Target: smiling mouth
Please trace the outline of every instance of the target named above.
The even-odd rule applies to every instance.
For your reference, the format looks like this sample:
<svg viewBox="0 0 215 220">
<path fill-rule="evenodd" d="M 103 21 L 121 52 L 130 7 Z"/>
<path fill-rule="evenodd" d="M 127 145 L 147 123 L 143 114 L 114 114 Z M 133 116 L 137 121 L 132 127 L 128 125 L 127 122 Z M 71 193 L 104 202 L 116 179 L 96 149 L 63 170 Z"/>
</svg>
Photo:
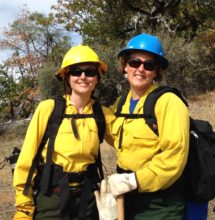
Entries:
<svg viewBox="0 0 215 220">
<path fill-rule="evenodd" d="M 77 82 L 77 84 L 82 85 L 88 85 L 90 83 L 86 82 Z"/>
<path fill-rule="evenodd" d="M 141 74 L 134 74 L 135 77 L 138 77 L 145 78 L 145 76 Z"/>
<path fill-rule="evenodd" d="M 150 79 L 148 77 L 141 74 L 134 74 L 134 76 L 137 80 L 140 79 L 138 80 L 143 80 L 148 81 Z"/>
<path fill-rule="evenodd" d="M 80 83 L 77 85 L 84 86 L 88 86 L 89 84 L 84 83 Z"/>
</svg>

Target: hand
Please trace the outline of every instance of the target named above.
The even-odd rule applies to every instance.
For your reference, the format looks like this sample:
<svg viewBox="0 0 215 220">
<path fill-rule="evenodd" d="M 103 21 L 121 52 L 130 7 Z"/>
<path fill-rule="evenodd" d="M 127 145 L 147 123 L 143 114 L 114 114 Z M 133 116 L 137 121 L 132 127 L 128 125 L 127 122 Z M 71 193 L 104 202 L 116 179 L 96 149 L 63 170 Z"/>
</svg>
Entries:
<svg viewBox="0 0 215 220">
<path fill-rule="evenodd" d="M 99 194 L 98 190 L 94 192 L 96 199 L 97 206 L 99 213 L 100 220 L 117 220 L 118 216 L 117 209 L 117 204 L 116 199 L 111 193 L 109 188 L 108 183 L 106 179 L 102 180 Z"/>
<path fill-rule="evenodd" d="M 113 196 L 116 196 L 121 195 L 128 192 L 133 190 L 137 188 L 137 181 L 135 175 L 135 173 L 125 173 L 123 174 L 114 174 L 110 176 L 109 175 L 108 181 L 109 187 L 110 185 L 110 190 Z"/>
</svg>

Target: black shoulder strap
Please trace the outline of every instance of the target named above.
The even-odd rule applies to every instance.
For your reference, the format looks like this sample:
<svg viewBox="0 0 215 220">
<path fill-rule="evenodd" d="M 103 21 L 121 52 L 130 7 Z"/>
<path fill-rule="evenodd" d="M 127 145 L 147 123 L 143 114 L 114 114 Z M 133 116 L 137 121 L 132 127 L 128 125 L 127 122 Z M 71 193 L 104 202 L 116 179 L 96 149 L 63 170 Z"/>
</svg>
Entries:
<svg viewBox="0 0 215 220">
<path fill-rule="evenodd" d="M 77 129 L 75 124 L 75 120 L 78 119 L 90 118 L 94 118 L 98 129 L 98 134 L 100 142 L 101 143 L 103 142 L 105 130 L 106 126 L 105 119 L 101 105 L 97 102 L 93 102 L 95 103 L 92 105 L 93 110 L 93 114 L 65 114 L 64 117 L 67 118 L 71 118 L 72 120 L 71 119 L 72 124 L 72 128 L 74 133 L 75 138 L 77 138 L 79 137 Z"/>
<path fill-rule="evenodd" d="M 143 114 L 131 114 L 121 113 L 122 109 L 123 106 L 126 100 L 128 93 L 128 92 L 126 93 L 120 97 L 119 102 L 118 102 L 115 114 L 116 117 L 123 117 L 125 119 L 140 119 L 145 118 L 145 115 Z M 122 145 L 123 135 L 124 130 L 123 125 L 123 123 L 120 130 L 119 140 L 119 144 L 118 149 L 121 149 Z"/>
<path fill-rule="evenodd" d="M 126 119 L 140 119 L 145 118 L 145 114 L 135 114 L 125 113 L 121 113 L 122 109 L 123 106 L 126 100 L 128 93 L 127 91 L 127 93 L 121 96 L 117 105 L 116 111 L 115 114 L 116 117 L 122 117 Z"/>
<path fill-rule="evenodd" d="M 186 101 L 179 91 L 176 88 L 168 86 L 160 86 L 151 92 L 146 98 L 143 109 L 143 114 L 125 114 L 121 113 L 122 107 L 124 104 L 126 100 L 128 92 L 126 94 L 121 96 L 118 103 L 117 108 L 115 113 L 116 117 L 122 117 L 132 119 L 136 119 L 143 118 L 145 119 L 147 124 L 157 136 L 158 134 L 157 122 L 154 109 L 157 101 L 160 96 L 167 92 L 171 92 L 175 94 L 184 102 L 187 107 L 188 105 Z M 123 124 L 120 131 L 119 148 L 118 146 L 119 150 L 121 147 L 123 135 Z"/>
<path fill-rule="evenodd" d="M 92 106 L 95 117 L 95 119 L 97 126 L 98 130 L 98 134 L 100 142 L 101 143 L 103 142 L 106 126 L 105 119 L 101 105 L 97 102 L 94 102 L 93 106 Z M 96 161 L 97 166 L 99 170 L 99 174 L 101 181 L 104 177 L 102 166 L 102 163 L 100 147 L 99 148 L 98 157 Z"/>
<path fill-rule="evenodd" d="M 129 92 L 126 93 L 120 97 L 117 107 L 115 114 L 117 116 L 119 116 L 120 115 L 122 110 L 122 106 L 123 106 L 126 100 L 128 93 Z"/>
<path fill-rule="evenodd" d="M 106 126 L 104 114 L 101 106 L 98 102 L 94 102 L 93 107 L 92 105 L 94 116 L 95 114 L 95 119 L 97 126 L 98 130 L 98 134 L 100 142 L 101 143 L 103 142 L 105 131 Z"/>
<path fill-rule="evenodd" d="M 66 104 L 66 100 L 61 97 L 58 97 L 54 99 L 55 101 L 55 107 L 53 112 L 50 118 L 48 125 L 48 129 L 47 131 L 49 139 L 47 150 L 46 158 L 46 162 L 44 168 L 44 172 L 42 178 L 42 182 L 41 191 L 45 192 L 44 193 L 44 194 L 48 193 L 49 186 L 50 182 L 51 168 L 52 162 L 52 158 L 54 147 L 54 145 L 57 133 L 63 119 L 63 117 L 65 110 Z"/>
<path fill-rule="evenodd" d="M 147 124 L 152 130 L 156 135 L 158 135 L 157 122 L 154 109 L 157 101 L 159 97 L 168 92 L 174 93 L 176 95 L 184 102 L 187 107 L 189 105 L 181 94 L 176 88 L 168 86 L 161 86 L 157 88 L 150 93 L 149 94 L 146 99 L 144 105 L 144 111 L 145 119 Z"/>
<path fill-rule="evenodd" d="M 94 116 L 95 114 L 95 119 L 97 126 L 98 130 L 98 134 L 100 142 L 101 143 L 103 142 L 106 126 L 104 114 L 101 106 L 98 102 L 94 102 L 93 107 L 92 105 Z M 100 146 L 99 148 L 98 157 L 96 161 L 96 162 L 99 172 L 98 171 L 100 179 L 101 181 L 104 177 L 102 166 L 102 162 L 101 155 Z"/>
<path fill-rule="evenodd" d="M 28 175 L 23 194 L 28 196 L 29 189 L 31 185 L 33 174 L 37 167 L 39 163 L 42 151 L 48 139 L 49 139 L 48 149 L 46 157 L 47 163 L 46 162 L 47 165 L 44 172 L 46 172 L 47 176 L 43 175 L 47 178 L 44 178 L 45 183 L 41 185 L 46 185 L 48 188 L 49 182 L 49 178 L 51 166 L 52 153 L 53 151 L 55 138 L 58 131 L 58 129 L 62 121 L 66 106 L 66 100 L 62 97 L 59 96 L 54 98 L 55 103 L 53 111 L 48 122 L 46 130 L 38 149 L 37 153 L 33 161 L 29 172 Z"/>
</svg>

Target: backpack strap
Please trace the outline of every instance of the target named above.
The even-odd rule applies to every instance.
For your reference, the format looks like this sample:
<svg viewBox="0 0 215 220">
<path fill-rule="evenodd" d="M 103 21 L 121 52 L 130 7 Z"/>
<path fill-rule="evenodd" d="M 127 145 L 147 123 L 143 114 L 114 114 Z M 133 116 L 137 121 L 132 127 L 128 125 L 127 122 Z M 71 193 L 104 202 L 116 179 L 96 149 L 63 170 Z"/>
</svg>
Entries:
<svg viewBox="0 0 215 220">
<path fill-rule="evenodd" d="M 44 167 L 41 190 L 45 193 L 44 194 L 48 193 L 49 186 L 50 182 L 51 168 L 52 162 L 52 158 L 56 136 L 59 128 L 62 122 L 66 106 L 66 101 L 64 98 L 60 97 L 56 98 L 55 99 L 55 107 L 53 112 L 50 118 L 50 127 L 48 130 L 49 141 L 47 149 L 46 160 L 45 167 Z"/>
<path fill-rule="evenodd" d="M 92 106 L 95 117 L 95 119 L 97 126 L 98 130 L 98 134 L 100 142 L 101 144 L 103 141 L 105 132 L 106 124 L 104 114 L 101 106 L 98 102 L 94 102 L 93 106 Z"/>
<path fill-rule="evenodd" d="M 64 117 L 68 118 L 72 118 L 71 123 L 72 123 L 72 127 L 74 134 L 75 137 L 78 138 L 78 132 L 75 123 L 75 119 L 92 118 L 94 118 L 97 126 L 100 145 L 103 141 L 105 132 L 106 124 L 104 114 L 101 106 L 98 102 L 94 102 L 94 103 L 92 106 L 93 110 L 93 114 L 65 114 Z M 98 168 L 99 172 L 98 173 L 100 177 L 101 181 L 104 178 L 102 166 L 102 162 L 101 157 L 100 147 L 99 146 L 98 156 L 96 160 L 96 164 Z"/>
<path fill-rule="evenodd" d="M 95 117 L 95 119 L 97 126 L 98 130 L 98 134 L 100 142 L 101 143 L 103 142 L 106 126 L 106 124 L 104 114 L 101 106 L 98 102 L 94 102 L 93 106 L 92 106 Z M 100 147 L 99 146 L 98 157 L 96 161 L 96 164 L 99 170 L 100 179 L 102 180 L 104 177 L 102 166 L 102 162 L 101 155 Z"/>
<path fill-rule="evenodd" d="M 55 103 L 53 111 L 48 122 L 46 130 L 38 149 L 38 150 L 30 168 L 27 179 L 24 189 L 23 193 L 24 195 L 28 195 L 32 180 L 33 174 L 37 167 L 40 161 L 41 154 L 44 147 L 47 142 L 48 138 L 49 140 L 48 148 L 47 152 L 46 159 L 47 160 L 46 165 L 44 171 L 46 174 L 44 179 L 43 177 L 43 182 L 42 185 L 44 186 L 42 190 L 47 192 L 49 184 L 50 175 L 51 171 L 52 155 L 56 135 L 58 131 L 60 125 L 62 121 L 65 110 L 66 104 L 66 100 L 62 97 L 59 96 L 54 98 Z"/>
<path fill-rule="evenodd" d="M 67 118 L 71 118 L 72 127 L 74 134 L 75 138 L 77 138 L 79 137 L 77 129 L 75 123 L 75 119 L 92 118 L 94 118 L 98 129 L 98 134 L 100 142 L 101 143 L 103 142 L 106 125 L 105 120 L 104 113 L 103 113 L 101 105 L 97 102 L 93 102 L 95 103 L 92 106 L 93 110 L 93 114 L 65 114 L 64 117 Z"/>
<path fill-rule="evenodd" d="M 157 122 L 154 109 L 157 101 L 160 96 L 167 92 L 171 92 L 178 96 L 185 104 L 187 106 L 189 105 L 181 94 L 176 88 L 168 86 L 159 86 L 159 87 L 152 91 L 146 98 L 143 109 L 144 114 L 127 114 L 121 113 L 122 107 L 124 104 L 126 100 L 128 93 L 120 97 L 115 114 L 117 118 L 118 117 L 123 117 L 126 119 L 134 119 L 143 118 L 145 119 L 147 124 L 157 136 L 158 134 Z M 120 131 L 119 145 L 118 148 L 120 149 L 121 147 L 123 135 L 123 124 L 122 127 Z"/>
<path fill-rule="evenodd" d="M 121 113 L 122 109 L 123 106 L 126 100 L 128 93 L 128 92 L 126 93 L 120 97 L 119 101 L 116 108 L 115 116 L 118 117 L 122 117 L 126 119 L 140 119 L 145 118 L 145 114 L 131 114 Z M 120 130 L 119 143 L 118 149 L 121 149 L 122 145 L 123 135 L 124 130 L 123 127 L 123 123 Z"/>
<path fill-rule="evenodd" d="M 161 96 L 165 93 L 169 92 L 173 93 L 179 97 L 185 104 L 187 106 L 189 105 L 181 94 L 176 88 L 168 86 L 161 86 L 157 88 L 150 93 L 149 94 L 146 98 L 144 105 L 143 112 L 144 110 L 145 119 L 147 124 L 157 136 L 158 134 L 157 121 L 155 113 L 155 106 L 158 99 Z"/>
<path fill-rule="evenodd" d="M 75 119 L 91 118 L 95 118 L 94 114 L 65 114 L 64 117 L 67 118 L 71 118 L 71 124 L 74 135 L 77 140 L 79 137 L 78 131 L 76 126 Z"/>
<path fill-rule="evenodd" d="M 117 107 L 115 114 L 117 118 L 118 117 L 121 116 L 122 118 L 122 113 L 121 115 L 122 108 L 126 100 L 128 93 L 127 91 L 125 94 L 120 97 Z"/>
<path fill-rule="evenodd" d="M 95 119 L 98 129 L 98 135 L 101 144 L 103 141 L 106 126 L 105 119 L 102 108 L 98 102 L 96 102 L 92 105 L 94 114 L 80 114 L 68 115 L 64 114 L 66 106 L 66 100 L 62 97 L 54 97 L 55 104 L 54 109 L 52 113 L 48 122 L 46 130 L 38 149 L 37 153 L 33 161 L 28 175 L 23 194 L 28 195 L 32 180 L 33 174 L 37 167 L 40 161 L 42 151 L 49 138 L 49 142 L 47 150 L 46 161 L 43 175 L 41 185 L 41 189 L 45 195 L 48 193 L 50 182 L 51 169 L 52 161 L 52 157 L 54 146 L 56 136 L 61 123 L 64 117 L 67 118 L 72 118 L 72 128 L 74 133 L 78 138 L 78 133 L 75 124 L 75 119 L 82 118 L 87 118 L 91 117 Z M 98 157 L 96 161 L 99 171 L 100 177 L 102 180 L 103 176 L 101 157 L 100 149 L 99 147 Z"/>
<path fill-rule="evenodd" d="M 106 127 L 105 117 L 101 106 L 98 102 L 94 102 L 94 103 L 92 106 L 93 110 L 93 114 L 64 114 L 64 117 L 67 118 L 71 118 L 71 122 L 73 131 L 75 138 L 79 138 L 79 137 L 75 122 L 75 119 L 92 118 L 94 118 L 97 126 L 98 131 L 98 135 L 100 143 L 100 145 L 103 141 Z M 100 179 L 103 179 L 104 177 L 103 173 L 101 155 L 100 149 L 99 147 L 98 156 L 96 160 L 96 164 L 99 170 L 99 173 Z"/>
</svg>

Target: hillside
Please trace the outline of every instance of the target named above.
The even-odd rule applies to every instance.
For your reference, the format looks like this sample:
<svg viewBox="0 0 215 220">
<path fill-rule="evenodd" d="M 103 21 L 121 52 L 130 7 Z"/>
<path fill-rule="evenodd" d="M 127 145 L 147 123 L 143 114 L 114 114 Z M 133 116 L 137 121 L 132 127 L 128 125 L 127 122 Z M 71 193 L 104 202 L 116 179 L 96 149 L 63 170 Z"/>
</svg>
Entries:
<svg viewBox="0 0 215 220">
<path fill-rule="evenodd" d="M 21 148 L 29 120 L 22 121 L 10 123 L 0 126 L 0 215 L 0 219 L 5 220 L 11 220 L 14 210 L 14 191 L 12 185 L 12 176 L 10 168 L 9 163 L 1 163 L 5 157 L 7 157 L 11 154 L 13 147 L 17 146 L 17 147 Z M 205 119 L 210 121 L 214 129 L 215 127 L 215 92 L 209 92 L 206 94 L 192 97 L 188 100 L 190 105 L 189 109 L 192 117 L 197 118 Z M 114 150 L 108 146 L 105 142 L 102 146 L 102 158 L 105 165 L 108 173 L 114 172 L 116 157 Z M 215 213 L 212 211 L 215 206 L 215 200 L 211 200 L 209 208 L 209 220 L 215 220 Z"/>
</svg>

